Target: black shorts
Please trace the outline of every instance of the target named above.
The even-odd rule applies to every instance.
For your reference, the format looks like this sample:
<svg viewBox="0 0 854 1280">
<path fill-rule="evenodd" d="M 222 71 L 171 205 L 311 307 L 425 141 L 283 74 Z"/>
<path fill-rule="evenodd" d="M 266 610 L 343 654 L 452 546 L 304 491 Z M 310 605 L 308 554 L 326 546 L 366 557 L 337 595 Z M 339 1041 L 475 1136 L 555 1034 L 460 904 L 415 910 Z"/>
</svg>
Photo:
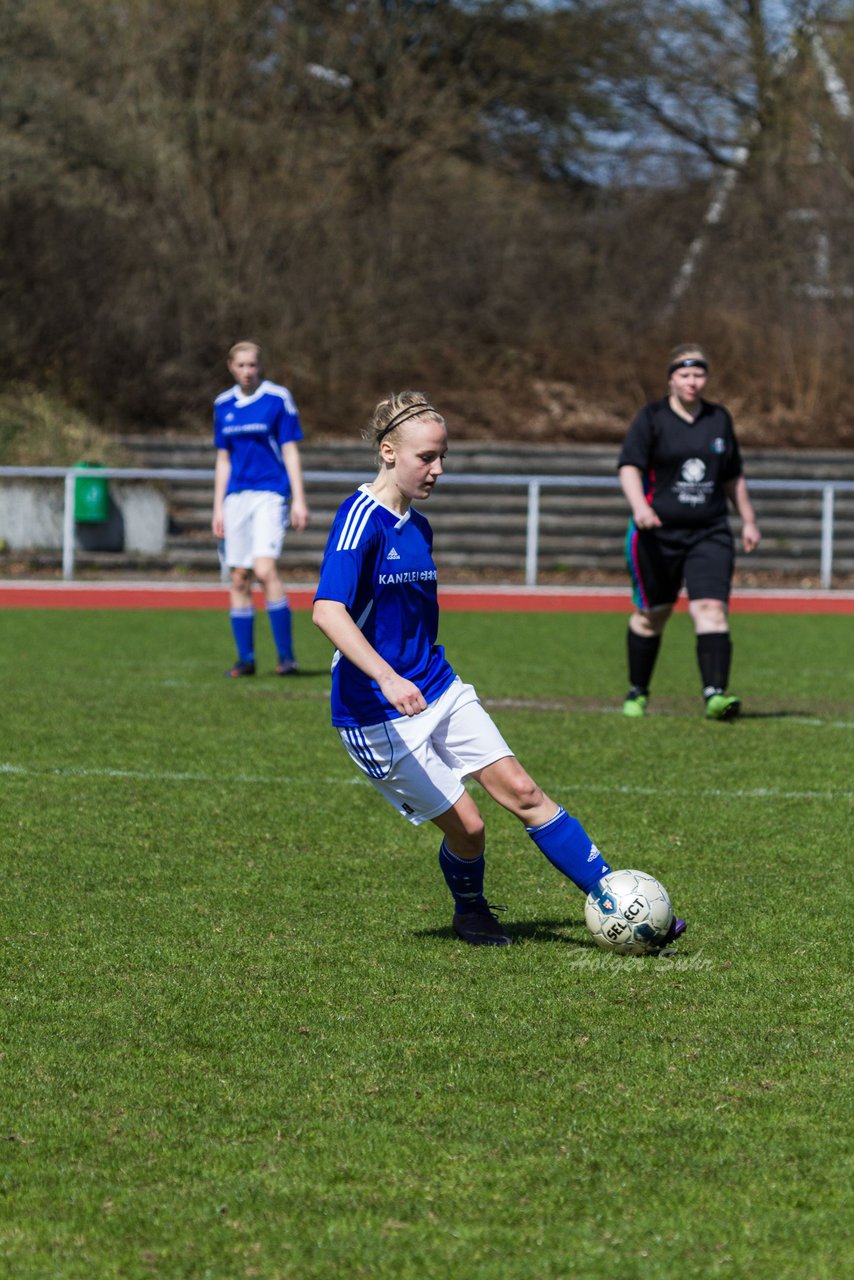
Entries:
<svg viewBox="0 0 854 1280">
<path fill-rule="evenodd" d="M 730 595 L 735 558 L 734 540 L 727 519 L 710 526 L 695 527 L 669 527 L 641 530 L 631 521 L 626 540 L 627 564 L 632 581 L 634 605 L 641 610 L 674 604 L 684 581 L 689 599 L 714 599 L 727 603 Z"/>
</svg>

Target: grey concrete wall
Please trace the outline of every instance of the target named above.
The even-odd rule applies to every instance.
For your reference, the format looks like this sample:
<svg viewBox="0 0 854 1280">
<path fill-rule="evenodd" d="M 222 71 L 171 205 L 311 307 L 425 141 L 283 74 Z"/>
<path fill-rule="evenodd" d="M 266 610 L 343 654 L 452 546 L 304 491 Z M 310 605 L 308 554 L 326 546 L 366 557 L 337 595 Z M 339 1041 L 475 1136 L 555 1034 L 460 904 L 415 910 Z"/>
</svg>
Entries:
<svg viewBox="0 0 854 1280">
<path fill-rule="evenodd" d="M 76 541 L 91 548 L 157 554 L 165 549 L 168 521 L 167 499 L 156 486 L 150 484 L 109 481 L 110 510 L 108 522 L 76 525 Z M 0 483 L 0 538 L 10 550 L 55 550 L 62 548 L 64 500 L 63 483 L 53 480 L 2 479 Z"/>
<path fill-rule="evenodd" d="M 61 483 L 51 481 L 1 480 L 0 485 L 0 537 L 10 549 L 17 550 L 34 548 L 55 549 L 62 546 L 63 514 L 63 492 Z"/>
<path fill-rule="evenodd" d="M 123 515 L 125 531 L 124 550 L 129 552 L 160 553 L 165 547 L 168 523 L 168 510 L 166 497 L 157 487 L 145 483 L 111 482 L 110 493 Z"/>
</svg>

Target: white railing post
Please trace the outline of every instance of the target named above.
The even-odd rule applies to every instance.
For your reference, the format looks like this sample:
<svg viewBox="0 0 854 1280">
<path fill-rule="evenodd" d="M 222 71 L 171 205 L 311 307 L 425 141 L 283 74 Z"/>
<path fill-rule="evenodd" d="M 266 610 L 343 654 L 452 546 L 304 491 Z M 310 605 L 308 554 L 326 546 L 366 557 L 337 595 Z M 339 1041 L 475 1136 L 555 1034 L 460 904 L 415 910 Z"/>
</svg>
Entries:
<svg viewBox="0 0 854 1280">
<path fill-rule="evenodd" d="M 528 486 L 527 522 L 526 533 L 526 557 L 525 580 L 527 586 L 536 586 L 538 571 L 539 506 L 540 502 L 540 482 L 532 479 Z"/>
<path fill-rule="evenodd" d="M 74 505 L 75 491 L 75 479 L 73 471 L 68 470 L 65 475 L 64 488 L 63 532 L 62 557 L 62 575 L 64 580 L 72 580 L 74 573 L 75 539 Z"/>
<path fill-rule="evenodd" d="M 829 589 L 831 585 L 833 560 L 834 526 L 834 502 L 835 492 L 833 484 L 829 484 L 822 489 L 821 553 L 821 564 L 820 571 L 822 588 Z"/>
</svg>

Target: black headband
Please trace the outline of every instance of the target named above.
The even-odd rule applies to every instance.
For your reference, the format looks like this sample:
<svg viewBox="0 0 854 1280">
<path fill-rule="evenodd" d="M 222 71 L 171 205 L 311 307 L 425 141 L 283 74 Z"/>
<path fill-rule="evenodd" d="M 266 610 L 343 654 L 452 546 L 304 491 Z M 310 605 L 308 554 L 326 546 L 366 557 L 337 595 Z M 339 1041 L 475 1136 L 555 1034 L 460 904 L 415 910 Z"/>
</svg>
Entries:
<svg viewBox="0 0 854 1280">
<path fill-rule="evenodd" d="M 708 365 L 706 360 L 698 357 L 684 357 L 673 362 L 668 366 L 667 376 L 670 377 L 676 369 L 683 368 L 698 367 L 708 372 Z"/>
<path fill-rule="evenodd" d="M 375 442 L 377 446 L 394 428 L 419 415 L 424 411 L 436 412 L 428 402 L 420 402 L 413 405 L 407 406 L 398 412 L 378 435 Z"/>
</svg>

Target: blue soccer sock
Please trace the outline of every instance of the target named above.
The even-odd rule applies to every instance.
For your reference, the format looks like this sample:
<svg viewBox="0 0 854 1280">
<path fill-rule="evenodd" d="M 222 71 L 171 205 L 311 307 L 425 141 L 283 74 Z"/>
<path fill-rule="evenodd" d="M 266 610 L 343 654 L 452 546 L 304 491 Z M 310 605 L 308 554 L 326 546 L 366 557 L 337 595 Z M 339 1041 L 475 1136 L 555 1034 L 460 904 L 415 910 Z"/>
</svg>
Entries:
<svg viewBox="0 0 854 1280">
<path fill-rule="evenodd" d="M 231 609 L 229 617 L 238 655 L 239 662 L 254 662 L 254 608 L 247 609 Z"/>
<path fill-rule="evenodd" d="M 447 884 L 454 898 L 455 908 L 458 912 L 470 911 L 485 901 L 483 894 L 485 867 L 485 859 L 483 853 L 473 859 L 464 859 L 451 852 L 443 839 L 439 853 L 439 864 Z"/>
<path fill-rule="evenodd" d="M 548 860 L 586 894 L 611 870 L 594 843 L 579 822 L 560 807 L 553 818 L 540 826 L 526 828 L 533 841 Z"/>
<path fill-rule="evenodd" d="M 292 618 L 288 599 L 285 595 L 280 601 L 268 602 L 266 607 L 275 646 L 279 659 L 285 661 L 294 661 L 292 638 Z"/>
</svg>

